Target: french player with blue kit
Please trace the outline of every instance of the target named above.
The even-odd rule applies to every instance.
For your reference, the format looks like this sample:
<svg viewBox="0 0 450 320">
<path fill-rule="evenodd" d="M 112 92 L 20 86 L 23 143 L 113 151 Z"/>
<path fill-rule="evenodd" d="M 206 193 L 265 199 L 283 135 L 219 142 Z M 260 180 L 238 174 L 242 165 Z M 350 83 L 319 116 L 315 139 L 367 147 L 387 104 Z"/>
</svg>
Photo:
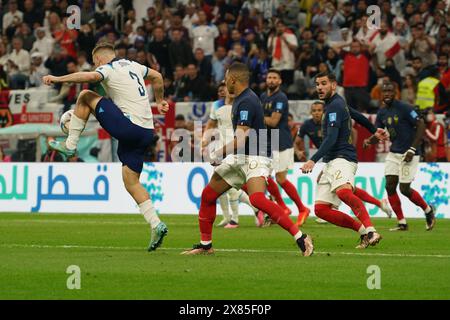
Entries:
<svg viewBox="0 0 450 320">
<path fill-rule="evenodd" d="M 97 69 L 92 72 L 78 72 L 59 77 L 48 75 L 43 78 L 43 83 L 48 84 L 70 82 L 75 83 L 100 82 L 110 99 L 105 98 L 90 90 L 84 90 L 79 94 L 73 114 L 70 120 L 67 141 L 53 141 L 50 147 L 69 157 L 75 156 L 78 141 L 81 134 L 91 113 L 95 115 L 101 126 L 110 134 L 119 141 L 118 152 L 119 159 L 122 163 L 122 175 L 125 187 L 138 205 L 142 214 L 151 227 L 151 238 L 148 250 L 152 251 L 159 247 L 168 231 L 167 227 L 159 218 L 148 193 L 138 180 L 143 167 L 144 156 L 153 139 L 153 119 L 148 94 L 143 80 L 148 78 L 152 83 L 158 110 L 163 113 L 167 112 L 168 108 L 167 102 L 163 100 L 164 94 L 163 80 L 160 73 L 138 63 L 124 59 L 116 59 L 114 47 L 107 43 L 99 43 L 92 51 L 93 60 Z"/>
</svg>

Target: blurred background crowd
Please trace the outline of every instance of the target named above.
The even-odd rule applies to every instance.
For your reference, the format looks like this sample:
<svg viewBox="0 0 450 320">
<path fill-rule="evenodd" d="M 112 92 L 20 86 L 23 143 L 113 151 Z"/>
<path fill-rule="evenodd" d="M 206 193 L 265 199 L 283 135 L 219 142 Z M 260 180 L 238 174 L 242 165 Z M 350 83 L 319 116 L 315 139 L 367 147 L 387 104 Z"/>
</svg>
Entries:
<svg viewBox="0 0 450 320">
<path fill-rule="evenodd" d="M 427 120 L 429 133 L 425 138 L 430 143 L 444 143 L 443 149 L 447 148 L 447 135 L 450 130 L 450 72 L 449 65 L 450 43 L 450 1 L 436 0 L 375 1 L 369 0 L 334 1 L 288 0 L 82 0 L 8 0 L 0 2 L 1 29 L 0 54 L 0 89 L 22 89 L 42 86 L 42 76 L 48 74 L 58 75 L 92 69 L 91 51 L 98 41 L 108 41 L 115 44 L 118 56 L 139 62 L 161 72 L 164 77 L 166 99 L 175 102 L 210 101 L 217 99 L 217 85 L 223 80 L 226 67 L 236 61 L 246 63 L 251 71 L 251 87 L 259 94 L 265 90 L 265 77 L 270 68 L 280 69 L 283 80 L 283 89 L 291 101 L 317 99 L 314 88 L 314 76 L 319 72 L 331 69 L 337 76 L 340 92 L 353 107 L 372 115 L 381 107 L 381 83 L 389 79 L 395 83 L 398 98 L 417 107 Z M 57 87 L 58 93 L 52 100 L 68 106 L 74 103 L 79 92 L 88 85 L 68 85 Z M 71 4 L 81 7 L 80 26 L 79 30 L 67 28 L 67 9 Z M 377 4 L 382 18 L 378 20 L 367 8 Z M 438 123 L 435 114 L 444 114 Z"/>
</svg>

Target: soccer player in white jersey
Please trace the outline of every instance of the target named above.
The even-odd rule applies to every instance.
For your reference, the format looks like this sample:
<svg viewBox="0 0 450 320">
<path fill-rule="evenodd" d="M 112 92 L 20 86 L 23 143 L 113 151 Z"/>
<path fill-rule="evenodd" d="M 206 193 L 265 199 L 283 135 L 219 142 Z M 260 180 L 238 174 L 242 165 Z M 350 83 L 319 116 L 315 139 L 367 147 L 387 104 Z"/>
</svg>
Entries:
<svg viewBox="0 0 450 320">
<path fill-rule="evenodd" d="M 95 115 L 101 126 L 110 134 L 119 141 L 117 153 L 122 164 L 122 177 L 126 189 L 136 202 L 145 219 L 151 226 L 151 240 L 147 251 L 152 251 L 159 247 L 168 231 L 166 225 L 160 221 L 149 195 L 145 188 L 139 183 L 139 178 L 143 165 L 144 154 L 150 145 L 153 138 L 153 119 L 148 94 L 144 84 L 144 79 L 149 78 L 152 84 L 158 110 L 163 113 L 168 112 L 168 103 L 163 100 L 164 94 L 163 78 L 160 73 L 138 63 L 124 59 L 117 59 L 113 45 L 106 43 L 99 43 L 92 51 L 93 60 L 97 69 L 92 72 L 78 72 L 58 77 L 51 75 L 43 77 L 43 81 L 46 85 L 69 82 L 76 83 L 97 82 L 101 83 L 110 99 L 105 98 L 90 90 L 84 90 L 79 94 L 74 112 L 70 120 L 68 137 L 65 142 L 55 141 L 49 146 L 70 158 L 75 155 L 78 141 L 81 134 L 91 113 Z"/>
<path fill-rule="evenodd" d="M 210 114 L 210 118 L 206 126 L 204 135 L 202 141 L 202 147 L 205 148 L 209 147 L 212 152 L 217 150 L 234 140 L 234 133 L 231 115 L 233 98 L 229 94 L 223 81 L 218 87 L 218 95 L 219 99 L 212 104 Z M 263 213 L 251 205 L 248 195 L 243 191 L 232 188 L 219 197 L 219 203 L 221 207 L 223 215 L 223 220 L 216 226 L 227 228 L 237 228 L 239 225 L 238 215 L 239 217 L 239 201 L 243 202 L 250 206 L 253 210 L 257 219 L 256 226 L 262 226 L 264 222 Z M 217 129 L 219 134 L 219 140 L 215 140 L 213 144 L 211 138 L 218 132 L 213 129 Z M 229 207 L 231 207 L 232 214 L 230 218 Z"/>
</svg>

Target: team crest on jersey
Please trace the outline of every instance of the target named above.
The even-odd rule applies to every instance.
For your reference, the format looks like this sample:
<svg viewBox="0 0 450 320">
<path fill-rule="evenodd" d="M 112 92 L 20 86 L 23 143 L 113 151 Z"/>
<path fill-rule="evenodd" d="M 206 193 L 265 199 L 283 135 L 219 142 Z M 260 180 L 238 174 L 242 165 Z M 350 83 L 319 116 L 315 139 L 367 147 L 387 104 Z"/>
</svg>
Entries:
<svg viewBox="0 0 450 320">
<path fill-rule="evenodd" d="M 248 111 L 240 111 L 240 120 L 243 121 L 247 121 L 248 119 Z"/>
<path fill-rule="evenodd" d="M 398 115 L 395 115 L 394 118 L 394 123 L 397 124 L 398 124 L 399 119 Z"/>
</svg>

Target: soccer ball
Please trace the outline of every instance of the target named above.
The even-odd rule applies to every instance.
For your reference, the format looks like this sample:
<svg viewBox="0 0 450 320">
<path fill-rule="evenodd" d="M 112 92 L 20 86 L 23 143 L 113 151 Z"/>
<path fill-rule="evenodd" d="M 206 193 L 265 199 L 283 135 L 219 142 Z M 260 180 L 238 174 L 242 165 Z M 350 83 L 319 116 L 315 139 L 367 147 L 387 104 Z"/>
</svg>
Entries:
<svg viewBox="0 0 450 320">
<path fill-rule="evenodd" d="M 69 131 L 69 126 L 70 120 L 74 112 L 74 110 L 68 110 L 70 111 L 67 111 L 61 116 L 60 121 L 60 125 L 61 129 L 64 134 L 68 135 Z"/>
</svg>

